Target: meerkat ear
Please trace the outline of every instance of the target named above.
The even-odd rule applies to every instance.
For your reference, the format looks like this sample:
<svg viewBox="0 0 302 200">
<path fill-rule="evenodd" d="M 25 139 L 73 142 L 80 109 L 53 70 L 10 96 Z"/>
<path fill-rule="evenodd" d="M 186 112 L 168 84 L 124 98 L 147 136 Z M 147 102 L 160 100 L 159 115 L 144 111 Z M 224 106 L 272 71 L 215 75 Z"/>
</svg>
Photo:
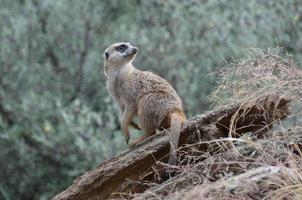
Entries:
<svg viewBox="0 0 302 200">
<path fill-rule="evenodd" d="M 105 58 L 108 59 L 109 57 L 109 53 L 106 52 L 105 54 Z"/>
<path fill-rule="evenodd" d="M 109 57 L 109 53 L 107 52 L 105 52 L 104 55 L 105 62 L 104 63 L 104 73 L 106 77 L 107 75 L 108 67 L 106 65 L 106 61 L 107 61 Z"/>
</svg>

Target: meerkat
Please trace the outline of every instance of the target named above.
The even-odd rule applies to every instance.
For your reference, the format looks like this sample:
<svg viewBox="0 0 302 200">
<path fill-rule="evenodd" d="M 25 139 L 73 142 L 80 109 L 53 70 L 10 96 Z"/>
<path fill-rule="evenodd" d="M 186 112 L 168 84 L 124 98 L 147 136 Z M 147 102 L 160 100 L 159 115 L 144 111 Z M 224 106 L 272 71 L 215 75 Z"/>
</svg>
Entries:
<svg viewBox="0 0 302 200">
<path fill-rule="evenodd" d="M 146 138 L 156 133 L 156 130 L 160 130 L 170 128 L 170 149 L 169 164 L 176 165 L 177 158 L 176 151 L 178 144 L 181 127 L 186 119 L 182 106 L 182 101 L 171 85 L 165 80 L 157 75 L 148 71 L 142 71 L 134 67 L 132 63 L 138 52 L 138 48 L 128 43 L 123 42 L 121 43 L 114 43 L 107 48 L 104 53 L 104 73 L 106 77 L 106 81 L 107 89 L 112 97 L 117 103 L 122 113 L 121 126 L 121 130 L 130 149 Z M 129 126 L 143 130 L 144 134 L 129 144 Z M 138 117 L 138 125 L 132 121 L 134 116 Z"/>
</svg>

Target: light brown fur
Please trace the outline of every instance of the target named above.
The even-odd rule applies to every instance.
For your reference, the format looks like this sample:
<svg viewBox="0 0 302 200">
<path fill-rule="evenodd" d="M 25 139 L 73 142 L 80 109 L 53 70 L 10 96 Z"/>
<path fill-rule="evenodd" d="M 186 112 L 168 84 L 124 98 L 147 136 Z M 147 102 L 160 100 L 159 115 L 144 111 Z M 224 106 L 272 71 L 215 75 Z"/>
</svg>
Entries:
<svg viewBox="0 0 302 200">
<path fill-rule="evenodd" d="M 105 56 L 104 71 L 107 78 L 107 89 L 111 95 L 118 104 L 123 114 L 121 125 L 122 132 L 127 143 L 129 142 L 129 132 L 128 127 L 141 128 L 143 130 L 144 134 L 129 144 L 129 147 L 133 147 L 146 138 L 156 133 L 156 129 L 166 129 L 171 127 L 170 136 L 171 148 L 169 162 L 171 164 L 176 164 L 176 152 L 181 126 L 184 122 L 186 118 L 183 112 L 181 100 L 171 85 L 165 80 L 151 72 L 139 70 L 132 65 L 132 63 L 137 53 L 137 48 L 132 46 L 128 43 L 114 43 L 105 50 L 104 58 Z M 139 127 L 132 121 L 134 116 L 138 116 L 139 123 Z"/>
</svg>

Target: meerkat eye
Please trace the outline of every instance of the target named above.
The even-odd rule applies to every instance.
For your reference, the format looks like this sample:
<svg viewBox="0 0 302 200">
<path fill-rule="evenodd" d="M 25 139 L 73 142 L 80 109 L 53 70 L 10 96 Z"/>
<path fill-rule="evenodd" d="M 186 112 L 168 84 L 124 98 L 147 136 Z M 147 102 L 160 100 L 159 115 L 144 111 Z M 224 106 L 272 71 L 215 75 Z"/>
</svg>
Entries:
<svg viewBox="0 0 302 200">
<path fill-rule="evenodd" d="M 105 58 L 108 59 L 109 57 L 109 53 L 107 52 L 105 52 Z"/>
<path fill-rule="evenodd" d="M 128 48 L 128 46 L 124 44 L 122 44 L 118 46 L 117 49 L 118 51 L 123 52 Z"/>
</svg>

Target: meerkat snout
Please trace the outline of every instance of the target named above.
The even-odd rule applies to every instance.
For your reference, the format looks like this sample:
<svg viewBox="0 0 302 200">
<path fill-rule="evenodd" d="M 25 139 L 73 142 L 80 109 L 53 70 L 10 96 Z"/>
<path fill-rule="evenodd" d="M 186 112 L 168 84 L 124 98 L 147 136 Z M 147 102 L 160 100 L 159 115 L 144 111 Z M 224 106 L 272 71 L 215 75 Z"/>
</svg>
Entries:
<svg viewBox="0 0 302 200">
<path fill-rule="evenodd" d="M 133 47 L 131 48 L 134 55 L 137 54 L 138 50 L 138 48 L 137 47 Z"/>
<path fill-rule="evenodd" d="M 138 48 L 133 46 L 129 46 L 131 47 L 127 47 L 129 48 L 125 51 L 123 56 L 125 56 L 123 57 L 130 60 L 131 59 L 133 60 L 136 55 L 138 51 Z"/>
</svg>

